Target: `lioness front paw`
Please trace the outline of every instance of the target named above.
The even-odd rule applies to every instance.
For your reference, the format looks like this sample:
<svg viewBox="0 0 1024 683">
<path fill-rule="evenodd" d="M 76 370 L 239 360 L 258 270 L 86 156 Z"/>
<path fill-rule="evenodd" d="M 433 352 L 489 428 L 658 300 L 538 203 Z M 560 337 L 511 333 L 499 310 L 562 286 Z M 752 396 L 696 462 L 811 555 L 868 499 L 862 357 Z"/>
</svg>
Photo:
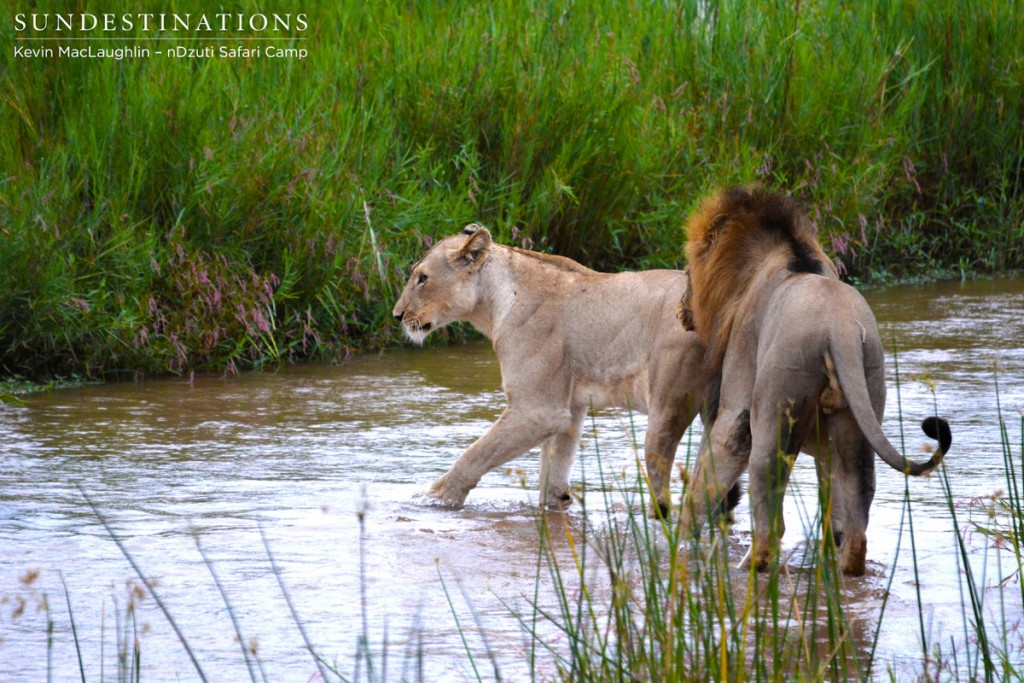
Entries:
<svg viewBox="0 0 1024 683">
<path fill-rule="evenodd" d="M 461 487 L 454 481 L 449 472 L 443 475 L 436 480 L 427 492 L 427 496 L 437 500 L 451 507 L 462 507 L 468 493 L 468 489 Z"/>
</svg>

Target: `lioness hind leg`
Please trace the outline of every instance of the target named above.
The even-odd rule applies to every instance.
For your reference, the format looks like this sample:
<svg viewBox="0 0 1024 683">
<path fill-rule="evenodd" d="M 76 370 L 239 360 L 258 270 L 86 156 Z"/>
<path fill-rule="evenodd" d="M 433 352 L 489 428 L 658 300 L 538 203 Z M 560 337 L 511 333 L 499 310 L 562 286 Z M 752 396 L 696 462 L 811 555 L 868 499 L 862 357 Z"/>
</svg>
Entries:
<svg viewBox="0 0 1024 683">
<path fill-rule="evenodd" d="M 686 429 L 691 423 L 696 414 L 694 398 L 686 396 L 675 404 L 667 406 L 653 406 L 649 418 L 645 441 L 645 462 L 651 502 L 650 517 L 667 517 L 672 510 L 670 484 L 672 467 L 681 438 Z"/>
<path fill-rule="evenodd" d="M 581 408 L 572 413 L 572 423 L 568 430 L 555 434 L 542 444 L 539 488 L 542 505 L 555 506 L 564 506 L 572 502 L 569 484 L 569 474 L 579 446 L 585 414 Z"/>
</svg>

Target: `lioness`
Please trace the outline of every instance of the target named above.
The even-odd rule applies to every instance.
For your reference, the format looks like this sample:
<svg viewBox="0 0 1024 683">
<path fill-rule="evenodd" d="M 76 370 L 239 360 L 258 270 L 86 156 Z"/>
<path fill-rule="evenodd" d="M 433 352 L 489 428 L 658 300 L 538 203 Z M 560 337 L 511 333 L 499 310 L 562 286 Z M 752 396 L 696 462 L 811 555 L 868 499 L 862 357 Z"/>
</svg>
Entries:
<svg viewBox="0 0 1024 683">
<path fill-rule="evenodd" d="M 434 482 L 427 495 L 458 507 L 484 474 L 541 444 L 540 499 L 548 505 L 570 502 L 568 475 L 579 443 L 585 415 L 590 407 L 627 406 L 650 415 L 644 449 L 654 515 L 670 508 L 669 479 L 678 442 L 695 415 L 704 391 L 703 346 L 695 333 L 682 330 L 676 317 L 677 303 L 685 293 L 686 279 L 682 272 L 665 270 L 611 274 L 595 272 L 570 259 L 496 244 L 486 228 L 473 224 L 435 244 L 414 268 L 393 312 L 410 339 L 421 344 L 429 333 L 456 320 L 467 320 L 491 340 L 499 362 L 508 405 L 494 425 L 459 457 L 449 471 Z"/>
<path fill-rule="evenodd" d="M 740 565 L 766 569 L 771 558 L 770 532 L 774 524 L 780 538 L 784 530 L 780 507 L 794 456 L 801 450 L 815 454 L 819 478 L 831 491 L 830 520 L 838 546 L 842 571 L 856 576 L 865 573 L 866 529 L 875 487 L 873 451 L 896 470 L 915 476 L 936 468 L 952 442 L 947 422 L 931 417 L 921 425 L 928 436 L 939 440 L 939 448 L 925 464 L 908 461 L 891 444 L 880 427 L 885 405 L 884 356 L 876 322 L 864 298 L 852 287 L 839 281 L 834 267 L 812 235 L 808 220 L 790 198 L 758 188 L 738 187 L 706 198 L 687 225 L 690 286 L 681 319 L 690 321 L 706 345 L 712 400 L 709 435 L 702 442 L 683 520 L 693 531 L 748 466 L 754 535 L 752 547 Z"/>
</svg>

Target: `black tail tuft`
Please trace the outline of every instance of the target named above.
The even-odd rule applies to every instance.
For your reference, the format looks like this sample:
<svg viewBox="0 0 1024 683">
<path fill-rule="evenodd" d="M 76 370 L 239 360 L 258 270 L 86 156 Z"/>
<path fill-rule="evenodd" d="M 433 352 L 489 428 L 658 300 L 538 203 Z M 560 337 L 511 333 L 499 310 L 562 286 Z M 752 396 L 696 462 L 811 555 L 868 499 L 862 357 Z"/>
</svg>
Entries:
<svg viewBox="0 0 1024 683">
<path fill-rule="evenodd" d="M 947 454 L 952 442 L 952 437 L 951 430 L 947 421 L 941 418 L 935 417 L 929 417 L 922 421 L 921 427 L 926 436 L 939 441 L 939 449 L 943 455 Z"/>
</svg>

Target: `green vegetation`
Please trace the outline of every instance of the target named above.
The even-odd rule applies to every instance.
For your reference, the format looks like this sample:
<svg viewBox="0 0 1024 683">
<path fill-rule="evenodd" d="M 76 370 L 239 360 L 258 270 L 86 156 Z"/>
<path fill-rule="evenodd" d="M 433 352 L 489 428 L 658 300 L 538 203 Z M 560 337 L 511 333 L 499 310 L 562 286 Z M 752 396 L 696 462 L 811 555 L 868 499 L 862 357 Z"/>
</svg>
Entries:
<svg viewBox="0 0 1024 683">
<path fill-rule="evenodd" d="M 13 24 L 0 30 L 0 374 L 42 377 L 77 372 L 92 376 L 254 367 L 287 359 L 332 358 L 398 341 L 390 310 L 411 264 L 431 241 L 473 220 L 489 225 L 500 240 L 564 254 L 604 270 L 680 265 L 683 217 L 701 194 L 720 184 L 759 180 L 794 193 L 808 204 L 826 247 L 856 279 L 1004 271 L 1024 266 L 1024 57 L 1019 49 L 1024 13 L 1019 3 L 988 0 L 969 3 L 724 2 L 497 2 L 223 3 L 222 12 L 307 12 L 309 29 L 279 43 L 309 50 L 307 59 L 152 57 L 126 60 L 16 57 Z M 39 0 L 31 12 L 68 12 L 67 2 Z M 139 12 L 138 2 L 106 2 L 104 13 Z M 180 0 L 174 12 L 204 11 L 199 0 Z"/>
</svg>

